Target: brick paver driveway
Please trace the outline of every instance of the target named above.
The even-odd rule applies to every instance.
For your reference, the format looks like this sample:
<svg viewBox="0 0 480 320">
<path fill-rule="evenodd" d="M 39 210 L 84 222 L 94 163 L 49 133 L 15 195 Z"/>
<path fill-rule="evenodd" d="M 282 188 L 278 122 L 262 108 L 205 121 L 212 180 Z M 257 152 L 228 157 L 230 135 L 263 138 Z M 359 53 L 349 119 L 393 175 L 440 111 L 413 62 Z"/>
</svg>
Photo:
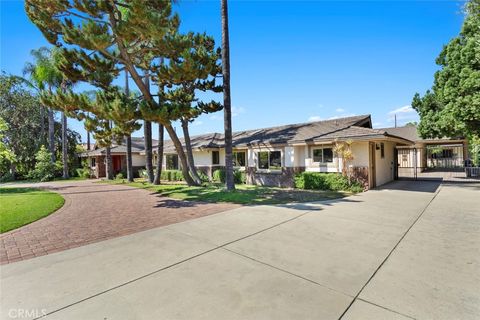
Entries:
<svg viewBox="0 0 480 320">
<path fill-rule="evenodd" d="M 97 183 L 90 181 L 79 181 L 75 182 L 56 182 L 33 185 L 59 192 L 65 199 L 65 205 L 56 212 L 42 219 L 20 228 L 0 235 L 0 264 L 5 264 L 72 248 L 153 228 L 183 221 L 224 211 L 237 206 L 232 204 L 217 204 L 180 201 L 162 197 L 149 191 L 118 185 L 112 185 Z"/>
</svg>

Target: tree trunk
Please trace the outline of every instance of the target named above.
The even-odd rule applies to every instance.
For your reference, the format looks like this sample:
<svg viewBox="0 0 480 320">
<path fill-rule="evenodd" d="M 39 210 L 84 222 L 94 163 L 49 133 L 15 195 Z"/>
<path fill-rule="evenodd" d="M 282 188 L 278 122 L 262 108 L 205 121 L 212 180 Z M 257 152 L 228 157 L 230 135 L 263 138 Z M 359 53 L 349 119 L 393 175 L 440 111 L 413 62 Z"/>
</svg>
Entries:
<svg viewBox="0 0 480 320">
<path fill-rule="evenodd" d="M 40 106 L 40 119 L 41 117 L 40 128 L 41 134 L 40 145 L 42 145 L 46 146 L 47 144 L 46 134 L 45 125 L 45 108 L 44 106 Z"/>
<path fill-rule="evenodd" d="M 153 167 L 152 141 L 152 129 L 150 121 L 144 121 L 144 140 L 146 159 L 146 169 L 149 183 L 153 183 L 154 178 Z M 149 75 L 146 71 L 144 80 L 146 88 L 150 93 L 150 88 Z"/>
<path fill-rule="evenodd" d="M 153 159 L 152 150 L 152 130 L 151 125 L 152 125 L 150 121 L 144 121 L 144 144 L 145 148 L 146 166 L 146 170 L 149 182 L 152 183 L 154 178 L 153 174 L 153 170 L 152 157 Z"/>
<path fill-rule="evenodd" d="M 185 181 L 189 186 L 193 186 L 197 185 L 195 181 L 192 178 L 189 173 L 188 165 L 184 150 L 182 145 L 175 131 L 171 125 L 169 124 L 170 125 L 165 125 L 165 128 L 171 139 L 176 149 L 177 153 L 179 159 L 181 164 L 181 168 Z"/>
<path fill-rule="evenodd" d="M 159 128 L 159 135 L 157 149 L 157 165 L 156 163 L 157 170 L 155 173 L 155 178 L 153 184 L 155 185 L 159 185 L 161 180 L 161 175 L 163 164 L 163 159 L 164 139 L 164 126 L 160 123 L 158 124 Z"/>
<path fill-rule="evenodd" d="M 67 130 L 67 118 L 64 112 L 62 112 L 62 152 L 63 172 L 63 176 L 64 180 L 69 178 L 68 161 L 68 151 Z"/>
<path fill-rule="evenodd" d="M 230 71 L 229 46 L 228 10 L 227 0 L 221 0 L 222 37 L 222 63 L 223 85 L 224 107 L 224 119 L 225 141 L 225 155 L 226 189 L 230 191 L 235 189 L 233 170 L 233 159 L 232 136 L 232 124 L 231 105 L 230 82 Z"/>
<path fill-rule="evenodd" d="M 133 182 L 134 180 L 133 172 L 132 155 L 131 134 L 128 134 L 126 138 L 127 150 L 127 179 L 129 182 Z M 128 98 L 129 94 L 129 87 L 128 76 L 128 72 L 129 71 L 125 70 L 125 93 Z"/>
<path fill-rule="evenodd" d="M 52 110 L 48 108 L 48 145 L 49 151 L 51 154 L 51 162 L 55 164 L 56 159 L 55 152 L 55 132 L 54 127 L 55 123 L 54 118 L 54 114 Z"/>
<path fill-rule="evenodd" d="M 106 178 L 109 180 L 113 180 L 113 168 L 112 161 L 111 148 L 112 147 L 108 146 L 104 149 L 106 149 Z"/>
<path fill-rule="evenodd" d="M 126 140 L 127 154 L 126 158 L 127 168 L 127 179 L 129 182 L 133 182 L 134 180 L 133 172 L 132 155 L 132 149 L 131 136 L 130 134 L 126 136 Z"/>
<path fill-rule="evenodd" d="M 90 135 L 90 131 L 87 131 L 87 151 L 90 151 L 91 147 Z"/>
<path fill-rule="evenodd" d="M 184 137 L 187 160 L 191 174 L 192 177 L 197 184 L 201 184 L 201 180 L 199 176 L 195 167 L 193 154 L 191 144 L 188 127 L 188 120 L 186 120 L 182 118 L 181 121 Z"/>
</svg>

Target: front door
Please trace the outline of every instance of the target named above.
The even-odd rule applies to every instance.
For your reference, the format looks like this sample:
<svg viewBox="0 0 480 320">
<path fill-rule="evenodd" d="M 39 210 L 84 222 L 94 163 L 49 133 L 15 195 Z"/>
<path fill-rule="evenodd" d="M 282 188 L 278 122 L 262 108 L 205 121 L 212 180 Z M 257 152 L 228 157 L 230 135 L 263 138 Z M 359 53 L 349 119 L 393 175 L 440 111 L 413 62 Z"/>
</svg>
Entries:
<svg viewBox="0 0 480 320">
<path fill-rule="evenodd" d="M 112 156 L 113 168 L 114 173 L 117 173 L 121 171 L 121 156 L 117 155 L 116 156 Z"/>
<path fill-rule="evenodd" d="M 374 142 L 369 142 L 369 189 L 372 189 L 376 187 L 376 174 L 375 155 L 376 155 L 375 144 Z"/>
</svg>

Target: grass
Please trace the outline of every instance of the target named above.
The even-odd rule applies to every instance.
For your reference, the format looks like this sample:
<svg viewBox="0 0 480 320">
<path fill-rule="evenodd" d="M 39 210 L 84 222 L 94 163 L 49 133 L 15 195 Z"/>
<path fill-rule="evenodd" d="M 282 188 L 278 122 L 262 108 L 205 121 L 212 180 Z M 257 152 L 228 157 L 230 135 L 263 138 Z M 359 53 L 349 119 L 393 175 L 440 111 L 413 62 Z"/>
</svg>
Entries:
<svg viewBox="0 0 480 320">
<path fill-rule="evenodd" d="M 42 218 L 50 214 L 60 208 L 64 203 L 63 197 L 56 193 L 34 188 L 0 188 L 0 234 L 20 227 Z"/>
<path fill-rule="evenodd" d="M 164 196 L 182 200 L 210 202 L 226 202 L 238 204 L 279 204 L 297 202 L 307 202 L 320 201 L 345 197 L 352 194 L 347 192 L 311 190 L 286 189 L 282 188 L 257 186 L 240 184 L 236 186 L 236 190 L 232 192 L 226 191 L 222 184 L 209 184 L 205 186 L 194 187 L 190 187 L 184 184 L 171 184 L 153 185 L 141 180 L 137 180 L 133 183 L 129 183 L 124 180 L 112 180 L 110 181 L 104 180 L 103 183 L 118 184 L 122 184 L 156 192 Z"/>
</svg>

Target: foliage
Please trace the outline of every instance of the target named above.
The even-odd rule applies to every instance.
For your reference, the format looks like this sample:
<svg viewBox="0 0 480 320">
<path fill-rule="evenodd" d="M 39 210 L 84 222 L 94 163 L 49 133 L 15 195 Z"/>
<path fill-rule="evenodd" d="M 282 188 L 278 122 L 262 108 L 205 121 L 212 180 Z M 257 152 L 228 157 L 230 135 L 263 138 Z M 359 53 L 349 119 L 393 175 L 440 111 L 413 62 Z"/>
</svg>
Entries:
<svg viewBox="0 0 480 320">
<path fill-rule="evenodd" d="M 30 91 L 25 87 L 25 83 L 17 77 L 4 74 L 0 74 L 0 117 L 6 121 L 8 128 L 3 132 L 4 136 L 2 140 L 8 149 L 12 150 L 16 158 L 13 164 L 17 175 L 24 178 L 35 166 L 35 155 L 40 149 L 42 141 L 46 141 L 46 137 L 41 136 L 46 133 L 41 130 L 43 121 L 43 126 L 47 127 L 47 118 L 43 116 L 39 107 L 39 99 Z M 74 168 L 77 161 L 76 147 L 80 140 L 80 136 L 76 131 L 67 130 L 68 144 L 69 167 Z M 58 158 L 60 158 L 61 152 L 61 123 L 55 120 L 55 152 Z"/>
<path fill-rule="evenodd" d="M 246 182 L 246 175 L 245 171 L 235 170 L 234 171 L 234 180 L 235 184 L 245 184 Z"/>
<path fill-rule="evenodd" d="M 53 180 L 56 176 L 58 171 L 57 165 L 51 162 L 51 153 L 42 145 L 40 149 L 37 153 L 35 158 L 36 158 L 35 168 L 30 172 L 28 176 L 30 179 L 42 181 L 42 182 L 47 181 Z"/>
<path fill-rule="evenodd" d="M 179 170 L 162 170 L 160 179 L 162 180 L 169 181 L 182 181 L 183 179 L 183 175 L 181 171 Z"/>
<path fill-rule="evenodd" d="M 3 173 L 5 174 L 0 175 L 0 183 L 10 182 L 15 180 L 15 176 L 14 174 L 10 172 Z"/>
<path fill-rule="evenodd" d="M 472 137 L 469 142 L 469 151 L 472 157 L 471 161 L 472 160 L 475 166 L 479 166 L 480 168 L 480 137 Z"/>
<path fill-rule="evenodd" d="M 82 168 L 77 168 L 76 171 L 78 177 L 86 179 L 90 178 L 90 170 L 89 168 L 81 167 Z"/>
<path fill-rule="evenodd" d="M 2 204 L 0 207 L 0 233 L 15 229 L 44 217 L 59 209 L 64 203 L 62 196 L 56 193 L 38 189 L 30 188 L 0 188 L 0 203 Z"/>
<path fill-rule="evenodd" d="M 115 177 L 116 180 L 123 180 L 124 178 L 124 177 L 123 173 L 119 172 L 121 173 L 118 173 Z"/>
<path fill-rule="evenodd" d="M 436 61 L 441 69 L 435 73 L 433 87 L 422 97 L 418 93 L 413 97 L 412 107 L 419 113 L 421 121 L 418 128 L 419 132 L 423 138 L 441 138 L 445 136 L 459 136 L 464 137 L 472 135 L 480 138 L 480 30 L 480 0 L 471 0 L 465 5 L 466 15 L 460 34 L 449 42 L 442 50 Z"/>
<path fill-rule="evenodd" d="M 0 177 L 2 177 L 7 174 L 8 169 L 9 171 L 10 164 L 14 162 L 15 160 L 15 156 L 12 150 L 9 149 L 7 145 L 4 141 L 4 137 L 5 137 L 4 133 L 8 128 L 8 126 L 4 119 L 0 117 Z"/>
<path fill-rule="evenodd" d="M 213 171 L 212 178 L 213 181 L 219 183 L 225 183 L 226 174 L 225 169 L 217 169 Z"/>
<path fill-rule="evenodd" d="M 207 176 L 204 172 L 200 171 L 199 170 L 198 174 L 201 181 L 205 183 L 205 182 L 209 182 L 210 180 L 208 176 L 208 174 Z"/>
<path fill-rule="evenodd" d="M 352 148 L 352 144 L 353 142 L 352 140 L 349 140 L 345 141 L 335 141 L 333 151 L 338 156 L 336 157 L 342 161 L 342 174 L 347 177 L 348 171 L 348 166 L 347 168 L 348 163 L 354 159 Z"/>
<path fill-rule="evenodd" d="M 165 196 L 177 199 L 192 201 L 197 201 L 217 203 L 221 202 L 226 203 L 232 203 L 248 205 L 255 204 L 276 204 L 297 202 L 306 202 L 327 200 L 341 198 L 350 194 L 349 193 L 334 191 L 289 189 L 240 184 L 236 186 L 236 190 L 232 191 L 226 190 L 223 184 L 210 184 L 202 187 L 196 186 L 189 186 L 185 184 L 172 184 L 154 185 L 142 182 L 127 183 L 129 186 L 151 190 Z M 111 184 L 122 183 L 118 181 L 104 181 Z"/>
<path fill-rule="evenodd" d="M 307 172 L 303 172 L 295 175 L 295 188 L 302 189 L 325 190 L 338 191 L 342 191 L 359 192 L 363 191 L 363 186 L 359 183 L 355 181 L 350 182 L 348 178 L 342 175 L 334 173 L 325 173 Z"/>
</svg>

